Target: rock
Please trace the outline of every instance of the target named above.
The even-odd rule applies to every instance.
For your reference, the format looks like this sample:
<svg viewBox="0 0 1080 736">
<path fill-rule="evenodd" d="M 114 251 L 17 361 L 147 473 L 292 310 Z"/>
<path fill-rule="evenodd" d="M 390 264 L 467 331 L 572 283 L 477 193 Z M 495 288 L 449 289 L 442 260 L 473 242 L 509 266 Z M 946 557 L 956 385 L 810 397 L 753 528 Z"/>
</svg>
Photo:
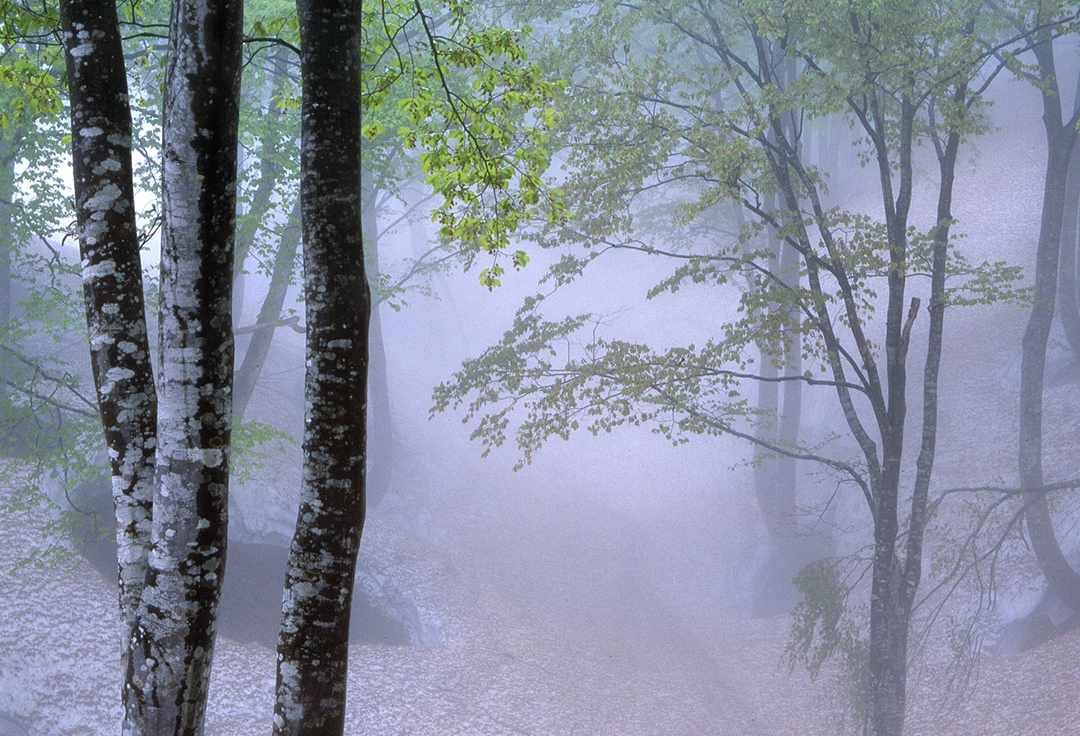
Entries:
<svg viewBox="0 0 1080 736">
<path fill-rule="evenodd" d="M 247 541 L 243 530 L 238 528 L 235 535 L 231 529 L 226 565 L 225 582 L 219 614 L 219 634 L 240 643 L 257 643 L 276 650 L 288 548 L 284 546 Z M 424 626 L 414 605 L 387 581 L 376 580 L 362 568 L 355 586 L 350 631 L 350 644 L 435 646 L 440 642 L 437 632 Z M 81 486 L 73 493 L 74 505 L 85 515 L 76 526 L 79 552 L 111 585 L 116 583 L 116 548 L 112 537 L 112 503 L 104 481 Z"/>
<path fill-rule="evenodd" d="M 1048 588 L 1041 597 L 1033 610 L 1025 616 L 1011 620 L 1002 627 L 1001 632 L 990 647 L 990 651 L 997 656 L 1005 657 L 1012 656 L 1036 647 L 1062 634 L 1080 627 L 1080 614 L 1075 613 Z"/>
</svg>

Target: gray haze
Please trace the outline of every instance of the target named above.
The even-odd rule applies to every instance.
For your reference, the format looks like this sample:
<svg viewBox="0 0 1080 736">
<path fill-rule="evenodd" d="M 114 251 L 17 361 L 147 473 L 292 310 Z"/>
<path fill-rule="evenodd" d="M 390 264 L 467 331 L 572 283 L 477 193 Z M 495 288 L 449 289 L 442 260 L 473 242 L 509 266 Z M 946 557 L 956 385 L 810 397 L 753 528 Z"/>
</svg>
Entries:
<svg viewBox="0 0 1080 736">
<path fill-rule="evenodd" d="M 429 293 L 409 293 L 400 311 L 381 306 L 393 427 L 370 426 L 371 434 L 393 432 L 389 493 L 369 510 L 361 555 L 361 613 L 383 621 L 374 628 L 354 621 L 354 636 L 369 636 L 350 651 L 350 734 L 755 735 L 855 733 L 834 663 L 812 682 L 802 666 L 790 671 L 784 657 L 792 620 L 785 612 L 754 616 L 754 584 L 770 551 L 768 531 L 754 500 L 752 450 L 737 438 L 698 436 L 677 447 L 645 426 L 550 440 L 521 471 L 511 470 L 522 454 L 511 442 L 484 458 L 457 411 L 430 416 L 433 388 L 501 337 L 523 297 L 533 294 L 553 254 L 536 251 L 525 270 L 509 272 L 494 292 L 480 287 L 476 271 L 451 270 L 431 277 Z M 1043 606 L 1050 620 L 1059 614 L 1042 599 L 1047 587 L 1022 539 L 1014 535 L 1003 547 L 994 600 L 988 601 L 967 581 L 941 609 L 913 666 L 907 735 L 1070 734 L 1080 720 L 1080 636 L 1072 631 L 1030 650 L 1007 638 L 1010 626 Z M 102 575 L 78 557 L 57 567 L 18 568 L 0 589 L 0 734 L 79 736 L 114 732 L 118 716 L 116 592 Z M 996 305 L 951 311 L 946 326 L 940 441 L 933 488 L 1016 482 L 1016 412 L 1020 339 L 1028 311 L 1021 305 Z M 1006 259 L 1031 271 L 1046 155 L 1036 91 L 1004 77 L 992 87 L 994 129 L 962 150 L 955 209 L 969 259 Z M 606 336 L 647 341 L 655 348 L 705 341 L 735 314 L 739 291 L 697 286 L 651 300 L 645 294 L 671 267 L 641 253 L 615 256 L 545 304 L 552 316 L 594 312 Z M 291 534 L 302 458 L 298 445 L 272 441 L 248 481 L 233 488 L 231 543 L 253 545 L 247 573 L 226 572 L 226 588 L 268 567 L 265 586 L 236 602 L 238 619 L 275 619 L 274 567 Z M 267 733 L 272 710 L 274 654 L 264 633 L 224 633 L 215 663 L 207 732 L 216 736 Z M 832 535 L 836 556 L 865 553 L 871 523 L 859 493 L 806 462 L 799 465 L 800 503 L 808 530 Z M 280 328 L 247 417 L 299 437 L 303 420 L 301 335 Z M 1080 371 L 1058 347 L 1048 362 L 1060 377 L 1047 388 L 1045 451 L 1048 480 L 1076 477 Z M 0 515 L 0 569 L 13 570 L 23 555 L 61 540 L 44 525 L 57 510 L 33 507 Z M 380 267 L 391 276 L 430 245 L 431 229 L 419 218 L 380 239 Z M 967 626 L 975 627 L 983 654 L 977 680 L 946 703 L 953 644 Z M 923 589 L 929 592 L 971 512 L 959 504 L 945 508 L 935 527 Z M 801 437 L 822 439 L 843 431 L 830 387 L 810 388 L 804 394 Z M 869 170 L 834 184 L 833 196 L 851 209 L 874 215 L 879 202 Z M 1065 498 L 1055 509 L 1062 545 L 1075 562 L 1080 549 L 1076 507 Z M 252 323 L 266 287 L 256 275 L 246 280 L 240 325 Z M 936 172 L 931 151 L 919 151 L 920 198 L 933 197 Z M 66 501 L 58 484 L 48 490 L 60 509 Z M 849 439 L 837 439 L 830 447 L 853 454 Z M 73 494 L 77 502 L 95 493 L 85 483 Z M 919 369 L 907 377 L 912 392 L 922 385 Z M 915 616 L 920 633 L 931 613 Z M 303 305 L 289 297 L 303 325 Z M 922 419 L 913 407 L 908 426 Z"/>
</svg>

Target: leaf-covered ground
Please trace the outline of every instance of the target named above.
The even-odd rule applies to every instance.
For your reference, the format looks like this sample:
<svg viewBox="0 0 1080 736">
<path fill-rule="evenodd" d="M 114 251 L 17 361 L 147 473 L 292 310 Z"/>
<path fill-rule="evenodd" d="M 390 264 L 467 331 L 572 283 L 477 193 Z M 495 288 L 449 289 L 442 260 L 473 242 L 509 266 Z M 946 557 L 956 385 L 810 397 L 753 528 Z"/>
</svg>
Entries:
<svg viewBox="0 0 1080 736">
<path fill-rule="evenodd" d="M 443 631 L 445 645 L 434 648 L 356 646 L 351 651 L 349 734 L 576 735 L 835 734 L 856 732 L 850 720 L 845 721 L 829 672 L 814 683 L 780 665 L 789 625 L 784 616 L 750 621 L 731 609 L 701 601 L 672 608 L 660 597 L 606 579 L 614 571 L 595 567 L 595 559 L 563 560 L 525 580 L 512 562 L 480 569 L 473 558 L 455 558 L 402 532 L 393 522 L 374 521 L 364 542 L 376 551 L 372 565 L 397 577 L 400 586 Z M 33 735 L 82 736 L 116 733 L 118 667 L 114 593 L 95 571 L 80 563 L 70 568 L 25 568 L 6 578 L 0 592 L 0 712 L 15 716 Z M 1041 736 L 1073 733 L 1080 722 L 1080 634 L 1068 635 L 1011 659 L 984 658 L 972 691 L 942 711 L 939 682 L 927 682 L 916 692 L 907 733 L 925 736 Z M 266 648 L 221 640 L 216 658 L 208 730 L 214 736 L 242 736 L 269 733 L 274 654 Z M 0 569 L 10 570 L 22 555 L 46 543 L 39 529 L 45 513 L 10 514 L 0 519 Z"/>
</svg>

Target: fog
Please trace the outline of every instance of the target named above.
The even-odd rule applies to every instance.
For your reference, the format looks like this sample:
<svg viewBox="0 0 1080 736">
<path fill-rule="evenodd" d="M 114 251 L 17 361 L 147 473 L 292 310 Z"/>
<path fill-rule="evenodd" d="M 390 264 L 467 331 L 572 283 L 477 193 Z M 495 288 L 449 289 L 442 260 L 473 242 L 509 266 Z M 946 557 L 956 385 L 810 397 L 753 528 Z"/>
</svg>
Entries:
<svg viewBox="0 0 1080 736">
<path fill-rule="evenodd" d="M 739 317 L 744 284 L 689 283 L 651 299 L 648 292 L 672 273 L 672 260 L 633 250 L 607 252 L 579 279 L 555 290 L 545 275 L 563 253 L 522 243 L 531 260 L 489 291 L 477 279 L 487 255 L 466 269 L 456 260 L 378 311 L 386 373 L 389 425 L 369 413 L 370 474 L 384 484 L 368 507 L 353 616 L 348 734 L 759 735 L 860 733 L 861 725 L 851 706 L 851 674 L 835 656 L 813 677 L 792 655 L 793 570 L 771 571 L 777 549 L 755 489 L 755 448 L 729 432 L 657 432 L 657 420 L 589 432 L 587 412 L 569 438 L 549 437 L 526 458 L 514 435 L 533 396 L 508 415 L 507 442 L 485 453 L 461 407 L 433 412 L 435 389 L 504 337 L 524 299 L 543 292 L 542 314 L 551 320 L 590 312 L 585 329 L 562 341 L 554 362 L 581 354 L 593 338 L 645 343 L 655 351 L 708 342 Z M 913 615 L 906 735 L 1067 735 L 1080 721 L 1080 618 L 1048 589 L 1024 533 L 1005 534 L 993 559 L 963 580 L 951 576 L 958 559 L 979 554 L 961 545 L 977 523 L 982 496 L 943 503 L 929 527 L 922 591 L 933 595 Z M 9 572 L 0 590 L 0 736 L 115 733 L 119 719 L 119 628 L 116 621 L 115 548 L 80 517 L 73 538 L 49 524 L 71 507 L 109 518 L 107 488 L 101 481 L 43 483 L 52 505 L 8 506 L 0 521 L 0 568 Z M 295 519 L 303 456 L 297 441 L 278 436 L 235 458 L 247 476 L 231 487 L 230 551 L 206 732 L 214 736 L 266 733 L 271 728 L 276 633 L 285 556 Z M 1028 303 L 950 307 L 945 323 L 938 444 L 930 495 L 960 486 L 1016 487 L 1020 353 Z M 1039 91 L 1003 75 L 989 89 L 991 129 L 960 149 L 954 210 L 962 251 L 970 261 L 1001 260 L 1024 268 L 1024 283 L 1032 283 L 1046 155 Z M 849 576 L 851 631 L 866 635 L 873 522 L 860 490 L 834 470 L 799 460 L 796 527 L 828 553 L 823 555 Z M 1048 351 L 1043 446 L 1046 482 L 1077 478 L 1080 367 L 1057 324 Z M 297 439 L 303 428 L 303 336 L 279 327 L 245 418 Z M 809 385 L 803 390 L 799 440 L 816 452 L 849 460 L 858 455 L 831 385 Z M 828 198 L 851 211 L 880 217 L 876 173 L 858 164 L 855 135 L 847 131 Z M 423 206 L 416 215 L 379 236 L 377 271 L 393 280 L 438 241 Z M 913 340 L 908 365 L 907 449 L 901 473 L 908 490 L 916 473 L 925 343 Z M 916 150 L 913 226 L 931 229 L 939 174 L 932 149 Z M 1063 493 L 1052 508 L 1059 541 L 1070 562 L 1080 561 L 1079 507 Z M 268 287 L 265 275 L 247 274 L 234 322 L 253 325 Z M 410 189 L 374 218 L 382 227 L 398 219 L 421 195 Z M 55 545 L 79 554 L 56 564 L 20 564 Z M 2 485 L 5 502 L 27 478 L 12 462 Z M 77 343 L 40 347 L 67 356 L 88 376 Z M 884 287 L 874 301 L 873 341 L 883 332 Z M 294 284 L 286 302 L 304 325 L 304 305 Z M 1061 79 L 1076 78 L 1076 58 L 1062 52 Z M 929 300 L 929 282 L 913 279 L 907 295 Z M 741 393 L 753 406 L 757 388 L 743 381 Z M 740 415 L 730 426 L 750 433 L 750 417 Z M 251 337 L 237 336 L 238 365 Z M 854 411 L 868 420 L 873 410 L 864 401 Z M 69 242 L 60 249 L 73 262 L 78 252 Z"/>
</svg>

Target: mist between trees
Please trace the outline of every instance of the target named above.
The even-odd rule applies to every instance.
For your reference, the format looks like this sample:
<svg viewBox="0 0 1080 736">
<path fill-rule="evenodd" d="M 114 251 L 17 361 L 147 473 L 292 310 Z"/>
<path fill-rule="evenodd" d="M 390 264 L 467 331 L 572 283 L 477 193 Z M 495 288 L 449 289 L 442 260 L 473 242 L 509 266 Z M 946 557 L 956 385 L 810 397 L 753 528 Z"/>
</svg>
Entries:
<svg viewBox="0 0 1080 736">
<path fill-rule="evenodd" d="M 542 655 L 544 622 L 562 619 L 570 642 L 661 649 L 685 682 L 716 680 L 695 723 L 624 713 L 589 722 L 593 732 L 684 733 L 729 729 L 749 706 L 717 695 L 728 676 L 690 644 L 704 630 L 738 632 L 781 619 L 787 634 L 769 663 L 807 676 L 836 700 L 827 715 L 791 715 L 782 727 L 820 717 L 824 731 L 899 736 L 932 690 L 937 709 L 970 696 L 981 656 L 1005 657 L 1065 640 L 1080 621 L 1074 425 L 1080 379 L 1080 296 L 1077 292 L 1080 90 L 1076 3 L 750 1 L 671 4 L 358 0 L 239 3 L 233 0 L 0 2 L 0 375 L 7 518 L 36 513 L 46 541 L 19 554 L 18 575 L 84 558 L 117 574 L 121 643 L 111 694 L 123 734 L 204 734 L 215 717 L 208 709 L 218 638 L 276 651 L 274 684 L 260 719 L 278 735 L 439 730 L 438 719 L 388 714 L 408 706 L 348 675 L 350 655 L 364 668 L 466 652 L 484 612 L 433 603 L 454 598 L 415 570 L 444 559 L 475 572 L 530 639 L 531 654 L 503 652 L 518 672 Z M 434 673 L 419 697 L 476 704 L 473 661 Z M 508 711 L 519 690 L 503 703 L 477 705 L 479 733 L 558 732 Z M 29 695 L 0 700 L 0 718 L 28 727 L 49 721 Z M 472 445 L 436 415 L 464 419 Z M 87 512 L 104 519 L 110 538 L 101 545 Z"/>
</svg>

